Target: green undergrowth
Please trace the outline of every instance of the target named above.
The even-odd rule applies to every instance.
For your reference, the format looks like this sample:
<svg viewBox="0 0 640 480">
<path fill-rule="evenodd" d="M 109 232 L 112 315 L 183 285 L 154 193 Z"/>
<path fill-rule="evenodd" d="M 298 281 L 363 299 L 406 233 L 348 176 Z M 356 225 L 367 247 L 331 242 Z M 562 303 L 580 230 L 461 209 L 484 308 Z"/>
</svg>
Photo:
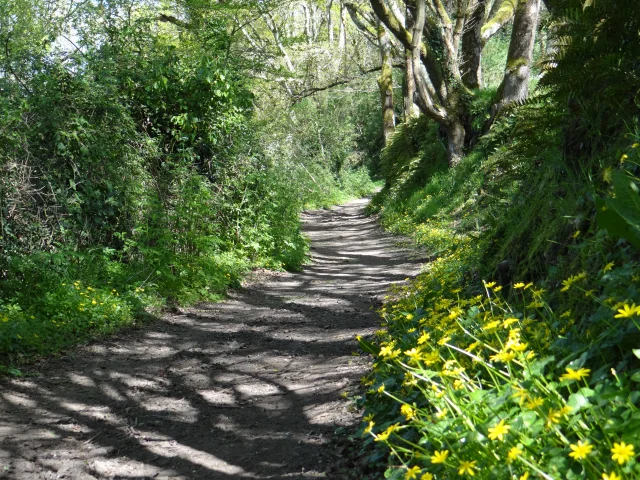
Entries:
<svg viewBox="0 0 640 480">
<path fill-rule="evenodd" d="M 271 173 L 261 201 L 250 199 L 252 210 L 238 203 L 236 230 L 221 235 L 209 213 L 220 215 L 221 209 L 207 210 L 208 189 L 196 196 L 187 211 L 177 210 L 175 219 L 162 218 L 163 225 L 150 221 L 146 227 L 121 238 L 122 248 L 94 248 L 86 250 L 73 250 L 60 247 L 53 252 L 42 252 L 15 257 L 6 266 L 0 299 L 0 373 L 21 375 L 21 366 L 40 356 L 56 354 L 76 344 L 110 334 L 121 328 L 136 325 L 168 304 L 189 305 L 202 301 L 220 301 L 228 288 L 239 286 L 243 277 L 254 267 L 298 270 L 308 259 L 308 240 L 301 234 L 299 214 L 304 209 L 325 207 L 369 194 L 376 188 L 365 169 L 343 172 L 339 178 L 316 175 L 310 185 L 304 185 L 307 172 Z M 307 192 L 292 196 L 290 182 L 296 173 Z M 189 224 L 180 223 L 190 216 Z"/>
<path fill-rule="evenodd" d="M 638 129 L 633 128 L 608 147 L 577 162 L 563 154 L 563 118 L 543 90 L 531 102 L 507 112 L 454 169 L 447 169 L 437 128 L 422 119 L 400 129 L 381 157 L 381 165 L 388 165 L 386 185 L 369 206 L 389 231 L 409 237 L 429 252 L 430 260 L 417 278 L 395 291 L 381 310 L 384 328 L 372 339 L 360 339 L 361 347 L 375 357 L 374 370 L 362 380 L 367 390 L 360 401 L 366 412 L 360 430 L 367 464 L 385 469 L 384 478 L 432 480 L 470 477 L 492 479 L 631 479 L 640 476 L 640 464 L 635 461 L 640 449 L 640 349 L 640 265 L 636 246 L 640 225 Z"/>
</svg>

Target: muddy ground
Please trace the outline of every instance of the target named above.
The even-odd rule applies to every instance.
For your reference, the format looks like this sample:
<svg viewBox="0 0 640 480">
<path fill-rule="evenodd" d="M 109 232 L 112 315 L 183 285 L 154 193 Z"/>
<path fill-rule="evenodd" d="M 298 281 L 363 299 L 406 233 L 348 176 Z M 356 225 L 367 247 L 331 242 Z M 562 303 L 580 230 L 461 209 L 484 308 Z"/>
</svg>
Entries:
<svg viewBox="0 0 640 480">
<path fill-rule="evenodd" d="M 231 292 L 229 301 L 199 306 L 81 348 L 40 368 L 39 376 L 0 382 L 0 479 L 288 479 L 331 478 L 328 468 L 336 459 L 336 450 L 328 443 L 337 427 L 357 424 L 358 416 L 342 393 L 355 391 L 370 362 L 366 356 L 357 356 L 356 334 L 366 335 L 376 331 L 379 321 L 373 309 L 391 284 L 417 273 L 420 263 L 395 245 L 395 239 L 381 232 L 373 220 L 362 215 L 366 201 L 362 200 L 332 209 L 308 213 L 303 216 L 305 231 L 312 241 L 313 262 L 301 273 L 261 274 L 242 289 Z"/>
</svg>

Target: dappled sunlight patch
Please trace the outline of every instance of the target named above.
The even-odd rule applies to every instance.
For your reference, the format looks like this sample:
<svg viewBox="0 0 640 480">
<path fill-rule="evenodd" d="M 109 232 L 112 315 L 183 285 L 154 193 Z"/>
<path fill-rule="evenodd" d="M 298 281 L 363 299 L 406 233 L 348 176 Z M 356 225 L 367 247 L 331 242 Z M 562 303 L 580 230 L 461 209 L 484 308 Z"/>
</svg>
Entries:
<svg viewBox="0 0 640 480">
<path fill-rule="evenodd" d="M 82 375 L 75 373 L 69 373 L 67 375 L 71 382 L 78 385 L 86 387 L 90 387 L 95 388 L 96 384 L 94 380 L 86 375 Z"/>
<path fill-rule="evenodd" d="M 158 412 L 173 413 L 176 420 L 189 423 L 196 422 L 199 416 L 199 411 L 187 399 L 178 399 L 165 396 L 142 395 L 136 397 L 136 400 L 143 409 L 152 412 Z"/>
<path fill-rule="evenodd" d="M 121 372 L 110 372 L 109 376 L 112 380 L 116 380 L 130 388 L 135 389 L 142 389 L 160 392 L 164 392 L 171 382 L 166 378 L 160 377 L 145 378 Z"/>
<path fill-rule="evenodd" d="M 4 400 L 18 406 L 29 408 L 36 408 L 38 404 L 34 400 L 23 394 L 7 392 L 4 392 L 0 394 Z"/>
<path fill-rule="evenodd" d="M 237 401 L 236 397 L 231 391 L 216 390 L 210 389 L 212 390 L 200 390 L 196 392 L 206 401 L 213 405 L 224 406 L 231 406 L 236 405 Z"/>
<path fill-rule="evenodd" d="M 261 382 L 253 382 L 251 383 L 243 383 L 238 385 L 234 387 L 238 392 L 247 396 L 266 396 L 275 395 L 283 393 L 279 387 L 275 385 L 269 383 Z"/>
<path fill-rule="evenodd" d="M 184 476 L 179 475 L 175 470 L 159 468 L 154 465 L 122 457 L 117 459 L 97 458 L 90 462 L 89 467 L 92 472 L 104 478 L 110 478 L 116 475 L 120 478 L 138 478 L 142 477 L 155 478 L 169 478 L 179 480 L 187 480 Z"/>
<path fill-rule="evenodd" d="M 78 413 L 85 417 L 102 420 L 112 424 L 117 424 L 121 421 L 118 416 L 114 414 L 109 406 L 87 404 L 79 402 L 73 402 L 67 401 L 61 398 L 57 398 L 58 405 L 65 410 Z"/>
<path fill-rule="evenodd" d="M 348 423 L 343 421 L 345 417 L 342 413 L 342 410 L 346 408 L 343 402 L 335 401 L 331 402 L 325 402 L 314 404 L 306 405 L 303 410 L 305 416 L 310 424 L 315 425 L 347 425 Z"/>
<path fill-rule="evenodd" d="M 200 466 L 212 472 L 217 472 L 232 475 L 240 475 L 244 476 L 247 474 L 243 468 L 229 463 L 209 453 L 188 446 L 168 437 L 163 437 L 158 435 L 153 432 L 141 432 L 142 436 L 150 439 L 142 444 L 151 452 L 157 455 L 167 458 L 171 458 L 178 457 L 186 461 Z"/>
<path fill-rule="evenodd" d="M 121 402 L 127 400 L 114 386 L 107 384 L 101 384 L 99 387 L 100 391 L 104 394 L 109 398 L 115 401 Z"/>
</svg>

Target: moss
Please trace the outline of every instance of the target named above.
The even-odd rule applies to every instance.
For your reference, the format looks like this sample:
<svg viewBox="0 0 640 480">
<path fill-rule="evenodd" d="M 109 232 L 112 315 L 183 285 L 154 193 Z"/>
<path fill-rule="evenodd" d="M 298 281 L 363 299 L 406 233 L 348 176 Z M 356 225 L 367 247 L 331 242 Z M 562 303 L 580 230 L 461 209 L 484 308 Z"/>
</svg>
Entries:
<svg viewBox="0 0 640 480">
<path fill-rule="evenodd" d="M 499 28 L 507 22 L 513 15 L 518 2 L 518 0 L 503 0 L 498 10 L 492 18 L 488 20 L 481 30 L 481 36 L 486 40 L 485 36 L 489 35 L 490 36 L 494 33 L 496 28 Z"/>
</svg>

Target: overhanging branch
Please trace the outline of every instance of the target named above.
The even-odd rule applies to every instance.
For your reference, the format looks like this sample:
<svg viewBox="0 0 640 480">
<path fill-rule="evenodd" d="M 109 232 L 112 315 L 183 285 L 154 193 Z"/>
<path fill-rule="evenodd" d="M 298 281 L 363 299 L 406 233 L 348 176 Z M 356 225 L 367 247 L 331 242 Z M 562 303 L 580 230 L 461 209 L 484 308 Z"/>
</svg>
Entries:
<svg viewBox="0 0 640 480">
<path fill-rule="evenodd" d="M 378 66 L 362 71 L 360 75 L 335 81 L 329 84 L 319 87 L 312 87 L 293 94 L 293 102 L 296 103 L 316 93 L 328 90 L 339 86 L 348 84 L 353 81 L 363 77 L 365 75 L 382 70 L 382 66 Z M 393 64 L 393 68 L 404 69 L 406 65 L 402 64 Z"/>
</svg>

